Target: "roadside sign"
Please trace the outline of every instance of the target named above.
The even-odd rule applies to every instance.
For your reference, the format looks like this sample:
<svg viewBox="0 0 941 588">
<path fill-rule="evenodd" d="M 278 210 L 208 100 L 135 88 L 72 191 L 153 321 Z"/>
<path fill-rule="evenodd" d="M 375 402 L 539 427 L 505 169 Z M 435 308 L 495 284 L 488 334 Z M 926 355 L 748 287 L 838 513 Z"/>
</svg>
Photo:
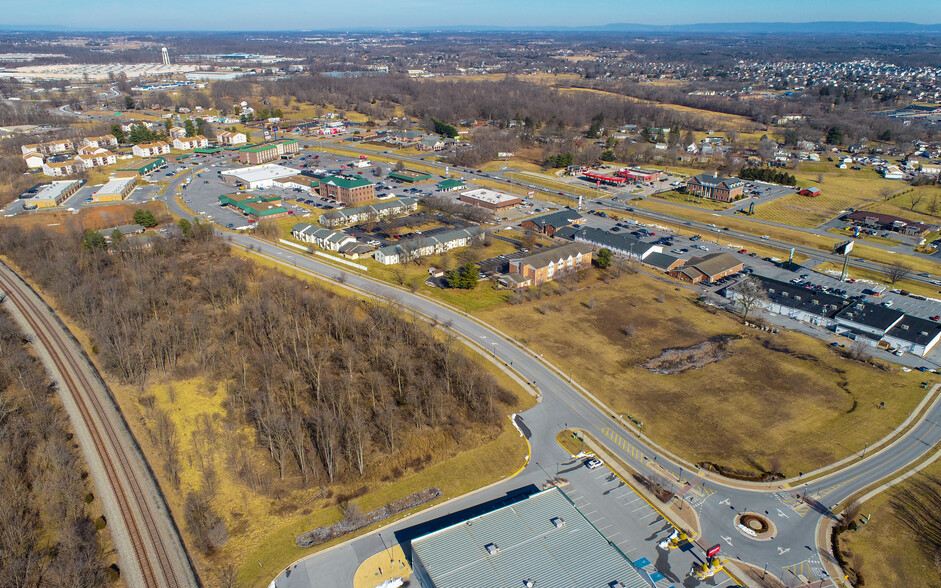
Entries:
<svg viewBox="0 0 941 588">
<path fill-rule="evenodd" d="M 526 193 L 530 196 L 531 196 L 535 195 L 535 191 L 531 190 Z"/>
<path fill-rule="evenodd" d="M 707 557 L 711 558 L 715 556 L 720 552 L 721 546 L 720 544 L 716 544 L 716 545 L 710 548 L 706 553 Z"/>
</svg>

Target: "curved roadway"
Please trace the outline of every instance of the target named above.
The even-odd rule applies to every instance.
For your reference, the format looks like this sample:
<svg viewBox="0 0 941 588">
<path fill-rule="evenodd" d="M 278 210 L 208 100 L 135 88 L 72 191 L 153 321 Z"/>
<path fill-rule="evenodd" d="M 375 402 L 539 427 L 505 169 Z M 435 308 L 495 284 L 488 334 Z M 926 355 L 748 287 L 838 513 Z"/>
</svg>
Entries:
<svg viewBox="0 0 941 588">
<path fill-rule="evenodd" d="M 699 516 L 702 532 L 701 545 L 721 544 L 724 554 L 775 574 L 790 587 L 815 578 L 821 584 L 829 581 L 821 559 L 829 558 L 827 548 L 817 544 L 817 526 L 823 521 L 836 518 L 830 509 L 852 495 L 889 478 L 926 456 L 941 440 L 941 403 L 935 400 L 908 431 L 893 442 L 856 459 L 838 465 L 833 472 L 804 484 L 797 478 L 770 484 L 735 483 L 712 475 L 703 475 L 694 467 L 653 444 L 620 421 L 605 406 L 586 398 L 586 391 L 570 381 L 560 371 L 506 335 L 452 307 L 297 252 L 293 252 L 243 233 L 230 236 L 233 245 L 249 248 L 280 263 L 320 276 L 375 297 L 386 299 L 449 327 L 458 335 L 509 366 L 541 394 L 542 403 L 522 415 L 532 449 L 532 458 L 516 479 L 486 491 L 487 495 L 547 479 L 545 469 L 539 465 L 558 461 L 556 435 L 564 426 L 582 428 L 604 445 L 604 449 L 643 473 L 652 468 L 674 480 L 677 491 L 688 485 L 701 488 L 703 499 L 689 501 Z M 384 549 L 376 535 L 360 537 L 318 558 L 324 560 L 317 573 L 335 573 L 338 585 L 348 581 L 359 562 Z M 771 541 L 756 541 L 737 530 L 734 515 L 744 511 L 768 513 L 778 532 Z M 169 208 L 177 215 L 192 218 L 172 197 L 182 177 L 176 178 L 164 193 Z M 443 509 L 449 512 L 468 501 L 483 500 L 475 495 Z M 296 565 L 278 576 L 282 581 L 289 578 Z M 429 510 L 427 516 L 441 516 L 441 507 Z M 623 439 L 629 439 L 635 450 L 625 450 Z"/>
</svg>

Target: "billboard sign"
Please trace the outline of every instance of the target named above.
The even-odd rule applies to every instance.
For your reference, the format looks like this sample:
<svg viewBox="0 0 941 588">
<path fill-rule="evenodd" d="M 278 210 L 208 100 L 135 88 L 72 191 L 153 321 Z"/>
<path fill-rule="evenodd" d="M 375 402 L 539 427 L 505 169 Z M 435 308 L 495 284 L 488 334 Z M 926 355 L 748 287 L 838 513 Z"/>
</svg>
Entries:
<svg viewBox="0 0 941 588">
<path fill-rule="evenodd" d="M 855 241 L 851 240 L 839 244 L 834 247 L 834 252 L 835 254 L 847 256 L 852 252 Z"/>
</svg>

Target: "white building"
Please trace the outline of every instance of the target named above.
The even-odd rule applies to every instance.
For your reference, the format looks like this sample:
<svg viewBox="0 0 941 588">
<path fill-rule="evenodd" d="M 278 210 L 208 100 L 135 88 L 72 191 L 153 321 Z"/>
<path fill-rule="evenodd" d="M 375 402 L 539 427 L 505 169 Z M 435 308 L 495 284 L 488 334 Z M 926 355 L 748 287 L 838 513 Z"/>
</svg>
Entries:
<svg viewBox="0 0 941 588">
<path fill-rule="evenodd" d="M 186 136 L 186 132 L 185 128 L 178 126 L 171 126 L 168 133 L 170 139 L 174 139 L 181 138 Z"/>
<path fill-rule="evenodd" d="M 169 154 L 170 152 L 170 146 L 168 143 L 161 141 L 156 141 L 158 142 L 133 145 L 132 152 L 135 157 L 151 157 Z"/>
<path fill-rule="evenodd" d="M 247 143 L 247 138 L 244 133 L 238 132 L 224 131 L 217 133 L 217 139 L 220 144 L 227 145 L 238 145 Z"/>
<path fill-rule="evenodd" d="M 404 239 L 398 244 L 381 248 L 375 252 L 374 257 L 379 263 L 390 265 L 408 261 L 426 256 L 440 254 L 455 248 L 466 247 L 483 239 L 483 231 L 478 227 L 469 227 L 469 228 L 450 231 L 433 236 L 408 239 Z"/>
<path fill-rule="evenodd" d="M 268 188 L 275 185 L 275 180 L 292 177 L 300 174 L 300 169 L 274 164 L 263 164 L 255 166 L 225 171 L 221 173 L 224 183 L 235 186 L 244 186 L 250 190 Z"/>
<path fill-rule="evenodd" d="M 109 149 L 118 147 L 118 141 L 111 133 L 96 137 L 87 137 L 82 140 L 83 146 L 95 148 L 100 148 Z"/>
<path fill-rule="evenodd" d="M 115 155 L 106 149 L 99 148 L 95 149 L 91 148 L 83 148 L 83 152 L 78 153 L 74 160 L 76 164 L 84 169 L 87 169 L 115 164 L 117 159 Z"/>
<path fill-rule="evenodd" d="M 72 175 L 80 171 L 74 160 L 68 160 L 68 161 L 56 163 L 45 163 L 42 165 L 43 173 L 48 176 L 55 177 L 62 177 Z"/>
<path fill-rule="evenodd" d="M 294 238 L 304 242 L 316 244 L 320 249 L 331 251 L 338 251 L 345 245 L 356 242 L 356 239 L 349 235 L 342 232 L 314 226 L 314 225 L 301 223 L 296 225 L 292 228 L 292 234 Z"/>
<path fill-rule="evenodd" d="M 43 167 L 44 159 L 42 155 L 37 152 L 33 152 L 23 156 L 25 162 L 30 169 L 37 169 Z"/>
<path fill-rule="evenodd" d="M 207 138 L 201 135 L 197 135 L 192 137 L 185 137 L 175 138 L 173 141 L 173 148 L 180 150 L 190 150 L 198 148 L 204 148 L 208 147 L 209 143 Z"/>
</svg>

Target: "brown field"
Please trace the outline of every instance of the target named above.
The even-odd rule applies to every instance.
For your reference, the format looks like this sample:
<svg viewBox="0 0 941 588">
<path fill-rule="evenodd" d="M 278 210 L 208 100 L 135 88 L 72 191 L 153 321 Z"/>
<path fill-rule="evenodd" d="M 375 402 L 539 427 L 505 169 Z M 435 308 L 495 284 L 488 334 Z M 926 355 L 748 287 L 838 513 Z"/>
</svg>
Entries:
<svg viewBox="0 0 941 588">
<path fill-rule="evenodd" d="M 617 412 L 633 414 L 644 422 L 644 432 L 657 442 L 692 461 L 711 461 L 743 469 L 766 468 L 774 461 L 786 474 L 807 471 L 860 451 L 864 444 L 883 437 L 905 418 L 922 397 L 921 376 L 879 369 L 842 359 L 823 341 L 787 332 L 771 335 L 743 327 L 735 317 L 697 306 L 694 292 L 640 274 L 621 277 L 605 286 L 590 278 L 579 291 L 516 305 L 503 305 L 478 312 L 479 317 L 511 333 L 558 365 L 571 369 L 573 377 Z M 639 366 L 667 348 L 692 345 L 718 334 L 740 334 L 743 338 L 728 344 L 733 356 L 680 375 L 656 375 Z M 880 411 L 875 406 L 888 397 L 887 409 Z M 807 438 L 816 439 L 813 444 L 802 442 Z"/>
<path fill-rule="evenodd" d="M 840 548 L 859 557 L 863 563 L 861 570 L 867 587 L 880 588 L 917 587 L 928 588 L 941 588 L 941 562 L 932 560 L 918 548 L 911 533 L 895 518 L 889 502 L 898 491 L 907 487 L 909 483 L 903 483 L 875 497 L 862 505 L 862 514 L 871 516 L 870 522 L 855 532 L 851 531 L 841 535 Z M 928 476 L 941 477 L 941 461 L 936 461 L 920 472 L 916 477 Z M 852 555 L 848 560 L 853 561 Z"/>
</svg>

